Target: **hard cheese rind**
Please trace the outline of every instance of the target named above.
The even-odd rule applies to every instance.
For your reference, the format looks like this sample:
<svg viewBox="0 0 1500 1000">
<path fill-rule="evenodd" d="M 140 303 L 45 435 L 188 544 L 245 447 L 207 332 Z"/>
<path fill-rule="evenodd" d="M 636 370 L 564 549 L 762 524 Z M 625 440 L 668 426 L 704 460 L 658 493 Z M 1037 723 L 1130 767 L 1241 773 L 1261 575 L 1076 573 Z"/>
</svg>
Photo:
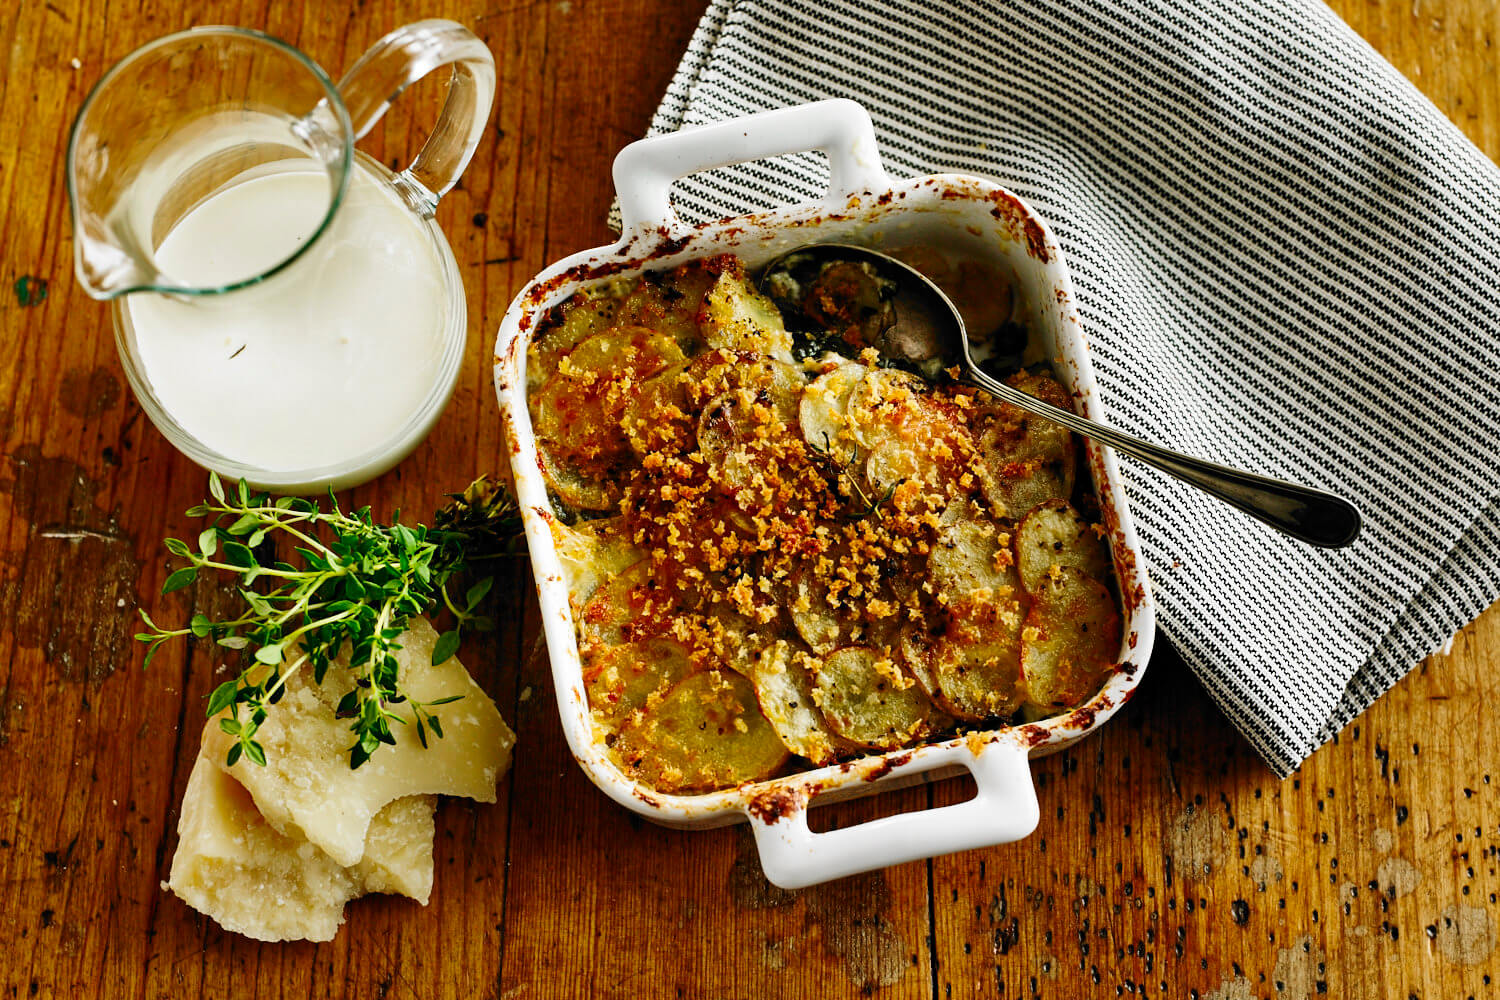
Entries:
<svg viewBox="0 0 1500 1000">
<path fill-rule="evenodd" d="M 353 741 L 347 720 L 335 717 L 336 704 L 354 684 L 353 673 L 336 663 L 319 686 L 305 667 L 289 676 L 285 695 L 270 709 L 257 734 L 268 760 L 263 767 L 243 758 L 228 770 L 250 793 L 262 817 L 281 834 L 308 841 L 345 867 L 357 864 L 363 856 L 372 818 L 391 801 L 414 795 L 447 794 L 494 803 L 496 783 L 507 768 L 515 738 L 488 696 L 474 682 L 455 656 L 439 666 L 431 665 L 431 653 L 438 635 L 425 618 L 412 618 L 398 654 L 402 687 L 410 698 L 425 702 L 461 694 L 461 700 L 433 709 L 440 718 L 444 737 L 429 736 L 425 750 L 419 742 L 408 706 L 399 706 L 410 724 L 392 726 L 397 745 L 380 747 L 360 769 L 350 769 L 348 751 Z M 231 740 L 214 725 L 205 733 L 205 751 L 217 762 L 224 762 Z"/>
<path fill-rule="evenodd" d="M 353 868 L 345 868 L 310 843 L 278 833 L 260 816 L 247 790 L 216 765 L 206 749 L 201 750 L 189 779 L 178 824 L 179 842 L 166 888 L 226 929 L 261 941 L 331 940 L 342 922 L 345 902 L 367 891 L 401 893 L 426 904 L 432 884 L 433 796 L 413 796 L 390 803 L 373 818 L 363 860 Z"/>
</svg>

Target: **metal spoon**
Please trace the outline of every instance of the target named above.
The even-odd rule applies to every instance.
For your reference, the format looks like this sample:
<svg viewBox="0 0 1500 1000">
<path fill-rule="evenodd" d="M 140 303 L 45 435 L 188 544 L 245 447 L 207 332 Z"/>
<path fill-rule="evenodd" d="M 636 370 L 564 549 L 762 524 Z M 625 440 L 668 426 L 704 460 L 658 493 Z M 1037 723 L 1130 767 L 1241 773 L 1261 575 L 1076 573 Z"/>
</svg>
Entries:
<svg viewBox="0 0 1500 1000">
<path fill-rule="evenodd" d="M 788 271 L 835 261 L 861 262 L 873 268 L 872 276 L 885 287 L 885 298 L 893 288 L 894 322 L 881 327 L 874 344 L 887 358 L 913 364 L 928 371 L 958 368 L 958 380 L 1125 453 L 1198 488 L 1290 536 L 1319 547 L 1344 547 L 1356 540 L 1361 528 L 1361 514 L 1352 503 L 1331 493 L 1214 463 L 1166 448 L 1055 407 L 987 376 L 974 362 L 967 329 L 956 307 L 932 281 L 910 266 L 890 256 L 864 247 L 829 243 L 808 245 L 776 258 L 762 270 L 759 285 L 776 300 L 785 300 L 787 288 L 798 284 Z"/>
</svg>

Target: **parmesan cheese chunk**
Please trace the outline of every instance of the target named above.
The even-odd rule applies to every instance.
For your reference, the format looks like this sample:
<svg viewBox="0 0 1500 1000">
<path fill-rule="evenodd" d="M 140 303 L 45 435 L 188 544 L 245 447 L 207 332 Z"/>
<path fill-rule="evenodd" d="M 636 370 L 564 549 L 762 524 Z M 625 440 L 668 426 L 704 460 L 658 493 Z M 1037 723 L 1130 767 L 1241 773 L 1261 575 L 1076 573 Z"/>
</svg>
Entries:
<svg viewBox="0 0 1500 1000">
<path fill-rule="evenodd" d="M 508 766 L 515 737 L 490 699 L 474 682 L 456 657 L 433 667 L 430 655 L 439 635 L 423 617 L 412 618 L 398 654 L 402 688 L 410 698 L 426 703 L 457 694 L 461 700 L 433 709 L 441 720 L 443 738 L 428 737 L 426 749 L 420 745 L 409 704 L 396 707 L 409 724 L 391 726 L 397 745 L 380 747 L 358 770 L 349 768 L 348 751 L 353 741 L 347 719 L 336 718 L 336 704 L 354 685 L 354 674 L 338 662 L 330 667 L 321 685 L 314 682 L 307 667 L 290 674 L 283 697 L 270 708 L 256 735 L 268 759 L 263 767 L 242 757 L 228 772 L 249 791 L 259 812 L 279 834 L 309 842 L 344 867 L 356 865 L 364 855 L 372 818 L 391 801 L 414 795 L 446 794 L 494 803 L 497 781 Z M 213 723 L 205 735 L 205 752 L 218 763 L 224 761 L 232 740 Z"/>
<path fill-rule="evenodd" d="M 343 919 L 344 903 L 366 891 L 391 892 L 413 896 L 425 905 L 432 885 L 433 797 L 416 795 L 391 802 L 373 818 L 363 860 L 353 869 L 344 868 L 312 844 L 278 833 L 259 815 L 247 790 L 216 766 L 205 744 L 190 775 L 178 824 L 179 840 L 166 888 L 228 930 L 262 941 L 331 940 Z"/>
</svg>

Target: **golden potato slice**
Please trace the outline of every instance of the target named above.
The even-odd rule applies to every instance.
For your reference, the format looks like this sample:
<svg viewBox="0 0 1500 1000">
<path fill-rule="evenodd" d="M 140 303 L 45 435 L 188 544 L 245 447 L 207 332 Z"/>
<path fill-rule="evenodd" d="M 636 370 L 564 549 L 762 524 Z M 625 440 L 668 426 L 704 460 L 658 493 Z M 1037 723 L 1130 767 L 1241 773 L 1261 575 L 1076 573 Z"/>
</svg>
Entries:
<svg viewBox="0 0 1500 1000">
<path fill-rule="evenodd" d="M 611 646 L 647 638 L 658 633 L 662 622 L 674 609 L 669 591 L 656 580 L 650 560 L 642 559 L 601 583 L 593 595 L 584 605 L 579 617 L 579 628 L 588 642 Z"/>
<path fill-rule="evenodd" d="M 902 373 L 878 371 L 863 380 L 852 393 L 848 411 L 852 437 L 869 452 L 864 465 L 865 478 L 875 496 L 880 496 L 903 481 L 918 481 L 930 487 L 952 481 L 965 491 L 973 484 L 963 472 L 977 452 L 973 438 L 958 409 L 940 401 L 935 397 L 915 391 L 917 387 Z"/>
<path fill-rule="evenodd" d="M 578 344 L 566 357 L 566 364 L 559 364 L 559 372 L 570 369 L 578 381 L 589 385 L 595 375 L 607 378 L 618 378 L 622 371 L 629 371 L 642 379 L 670 364 L 684 360 L 685 354 L 677 342 L 667 335 L 643 326 L 617 326 L 593 335 Z"/>
<path fill-rule="evenodd" d="M 765 468 L 764 448 L 756 441 L 746 409 L 750 408 L 737 392 L 727 392 L 710 401 L 699 415 L 697 434 L 698 449 L 708 467 L 710 479 L 732 494 L 751 486 Z"/>
<path fill-rule="evenodd" d="M 538 441 L 538 454 L 541 471 L 549 489 L 563 505 L 572 510 L 593 512 L 613 509 L 619 501 L 622 492 L 619 482 L 607 476 L 586 474 L 571 464 L 558 459 L 543 442 Z"/>
<path fill-rule="evenodd" d="M 639 710 L 651 708 L 693 670 L 686 648 L 674 641 L 658 638 L 641 642 L 597 649 L 584 665 L 584 677 L 589 706 L 598 724 L 613 730 Z"/>
<path fill-rule="evenodd" d="M 740 351 L 754 351 L 787 363 L 792 363 L 792 337 L 786 330 L 780 313 L 772 302 L 747 284 L 742 273 L 723 272 L 704 297 L 701 327 L 704 338 L 711 347 Z"/>
<path fill-rule="evenodd" d="M 814 578 L 811 569 L 803 568 L 793 582 L 790 616 L 799 635 L 815 652 L 825 655 L 850 642 L 852 631 L 849 620 L 852 616 L 849 609 L 832 606 L 826 587 Z"/>
<path fill-rule="evenodd" d="M 632 451 L 639 457 L 655 452 L 676 455 L 690 450 L 695 442 L 694 434 L 696 423 L 686 398 L 685 381 L 689 362 L 679 362 L 666 367 L 643 382 L 624 404 L 619 427 Z"/>
<path fill-rule="evenodd" d="M 856 463 L 862 456 L 862 449 L 854 438 L 849 424 L 848 413 L 850 398 L 859 384 L 871 370 L 862 364 L 847 363 L 821 375 L 806 386 L 799 401 L 799 421 L 804 440 L 814 450 L 828 455 L 840 465 Z"/>
<path fill-rule="evenodd" d="M 556 552 L 566 573 L 570 595 L 576 604 L 586 601 L 595 591 L 603 580 L 613 577 L 640 560 L 644 554 L 635 547 L 625 533 L 624 519 L 619 517 L 580 521 L 570 527 L 554 520 L 550 526 Z"/>
<path fill-rule="evenodd" d="M 988 467 L 982 479 L 984 493 L 996 513 L 1019 520 L 1039 504 L 1069 497 L 1072 492 L 1072 476 L 1064 474 L 1064 465 L 1040 459 L 1030 459 L 1026 461 Z"/>
<path fill-rule="evenodd" d="M 842 646 L 855 645 L 887 646 L 900 628 L 900 606 L 895 599 L 895 592 L 904 580 L 881 580 L 859 598 L 842 598 L 835 601 L 830 592 L 829 582 L 818 577 L 811 567 L 805 566 L 794 575 L 788 605 L 793 627 L 814 652 L 825 655 Z M 846 552 L 834 554 L 836 560 L 850 558 Z"/>
<path fill-rule="evenodd" d="M 1074 707 L 1090 698 L 1107 677 L 1120 653 L 1122 625 L 1120 616 L 1107 589 L 1072 566 L 1045 575 L 1035 595 L 1022 632 L 1022 668 L 1029 705 L 1046 711 Z"/>
<path fill-rule="evenodd" d="M 584 340 L 559 362 L 558 370 L 530 399 L 534 429 L 538 438 L 557 459 L 588 472 L 606 466 L 625 452 L 627 443 L 619 428 L 627 403 L 638 393 L 641 383 L 684 356 L 673 339 L 638 326 L 608 329 Z"/>
<path fill-rule="evenodd" d="M 1002 402 L 991 409 L 991 420 L 978 440 L 984 493 L 996 512 L 1020 521 L 1037 504 L 1054 499 L 1067 499 L 1073 490 L 1076 473 L 1076 442 L 1071 432 L 1057 424 Z M 1007 380 L 1014 387 L 1062 409 L 1072 411 L 1072 401 L 1063 387 L 1051 377 L 1021 372 Z"/>
<path fill-rule="evenodd" d="M 1021 634 L 1025 613 L 1022 602 L 1016 596 L 997 600 L 972 600 L 943 611 L 935 609 L 929 619 L 939 622 L 935 632 L 931 626 L 913 622 L 902 632 L 901 651 L 906 666 L 922 687 L 942 709 L 958 719 L 977 720 L 1009 716 L 1020 706 L 1023 697 L 1020 681 Z"/>
<path fill-rule="evenodd" d="M 761 652 L 772 644 L 774 636 L 784 630 L 785 622 L 775 598 L 757 593 L 753 594 L 744 609 L 731 602 L 716 602 L 708 608 L 704 625 L 706 637 L 700 645 L 700 651 L 710 658 L 710 665 L 722 666 L 749 677 Z M 764 610 L 772 613 L 762 620 Z"/>
<path fill-rule="evenodd" d="M 749 676 L 755 688 L 760 709 L 789 751 L 818 765 L 829 764 L 847 744 L 829 729 L 815 699 L 813 677 L 816 660 L 783 640 L 765 649 L 757 659 Z"/>
<path fill-rule="evenodd" d="M 559 360 L 582 341 L 613 326 L 622 298 L 606 289 L 577 293 L 561 307 L 562 318 L 556 325 L 546 329 L 528 348 L 526 377 L 528 393 L 534 391 L 555 374 Z"/>
<path fill-rule="evenodd" d="M 795 433 L 796 410 L 803 383 L 795 369 L 779 362 L 763 360 L 746 367 L 733 378 L 736 386 L 708 401 L 700 412 L 697 429 L 698 449 L 710 470 L 710 478 L 732 495 L 763 481 L 786 453 L 784 446 L 786 439 Z"/>
<path fill-rule="evenodd" d="M 763 779 L 775 774 L 789 759 L 789 752 L 759 708 L 754 689 L 748 680 L 733 672 L 710 670 L 690 675 L 674 687 L 658 705 L 626 723 L 612 749 L 626 774 L 660 791 L 670 793 L 705 791 Z"/>
<path fill-rule="evenodd" d="M 1018 527 L 1015 536 L 1016 563 L 1022 586 L 1030 593 L 1035 593 L 1052 567 L 1073 566 L 1101 584 L 1109 579 L 1111 565 L 1109 552 L 1099 531 L 1064 500 L 1051 500 L 1033 508 Z"/>
<path fill-rule="evenodd" d="M 728 352 L 706 350 L 687 361 L 669 365 L 641 384 L 625 405 L 621 422 L 627 441 L 639 457 L 654 452 L 684 453 L 695 449 L 698 415 L 703 403 L 730 388 L 730 377 L 740 359 Z"/>
<path fill-rule="evenodd" d="M 980 602 L 950 611 L 950 625 L 941 654 L 937 659 L 935 670 L 939 691 L 938 704 L 958 718 L 974 719 L 1007 716 L 1015 712 L 1022 700 L 1021 671 L 1021 635 L 1025 611 L 1019 599 L 1011 598 L 993 602 Z"/>
<path fill-rule="evenodd" d="M 898 435 L 907 416 L 916 406 L 924 384 L 915 376 L 893 369 L 872 369 L 855 386 L 849 397 L 846 412 L 849 433 L 858 444 L 867 448 L 875 447 L 881 439 Z"/>
<path fill-rule="evenodd" d="M 825 658 L 816 673 L 815 696 L 826 721 L 832 730 L 850 741 L 870 749 L 890 749 L 906 745 L 924 737 L 934 730 L 934 706 L 928 696 L 896 660 L 868 646 L 850 646 L 836 651 Z"/>
<path fill-rule="evenodd" d="M 755 392 L 744 388 L 724 393 L 710 401 L 700 413 L 697 431 L 698 449 L 710 470 L 710 477 L 731 494 L 751 486 L 761 479 L 773 462 L 774 439 L 786 433 L 785 425 L 781 423 L 772 408 L 757 401 Z"/>
<path fill-rule="evenodd" d="M 704 344 L 697 317 L 702 307 L 704 294 L 717 277 L 702 267 L 691 266 L 667 272 L 652 272 L 642 276 L 643 280 L 620 300 L 616 315 L 617 325 L 633 325 L 649 328 L 673 339 L 685 354 L 696 354 Z"/>
<path fill-rule="evenodd" d="M 952 605 L 975 598 L 1001 600 L 1013 596 L 1019 584 L 1012 553 L 1010 532 L 992 522 L 964 519 L 940 528 L 929 558 L 928 582 L 934 596 L 941 604 Z"/>
</svg>

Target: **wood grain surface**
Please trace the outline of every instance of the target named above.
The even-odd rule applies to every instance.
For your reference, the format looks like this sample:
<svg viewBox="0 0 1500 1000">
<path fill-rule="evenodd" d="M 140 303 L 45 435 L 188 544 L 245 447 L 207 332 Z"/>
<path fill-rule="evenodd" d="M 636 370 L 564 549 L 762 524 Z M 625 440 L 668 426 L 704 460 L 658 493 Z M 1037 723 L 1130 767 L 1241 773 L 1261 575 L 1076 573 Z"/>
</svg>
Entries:
<svg viewBox="0 0 1500 1000">
<path fill-rule="evenodd" d="M 173 622 L 223 599 L 213 582 L 158 598 L 167 567 L 161 538 L 193 530 L 182 512 L 202 495 L 205 478 L 145 421 L 123 378 L 107 310 L 76 287 L 63 166 L 68 125 L 106 66 L 147 40 L 197 22 L 260 27 L 295 44 L 337 75 L 386 30 L 423 16 L 450 16 L 473 27 L 493 49 L 502 74 L 495 120 L 462 183 L 438 209 L 468 287 L 470 343 L 457 393 L 429 441 L 395 471 L 352 495 L 353 502 L 423 514 L 501 460 L 488 356 L 508 299 L 541 267 L 569 252 L 605 242 L 612 155 L 643 132 L 702 7 L 702 0 L 594 0 L 328 4 L 56 2 L 6 4 L 0 21 L 0 227 L 5 267 L 0 337 L 12 357 L 0 370 L 0 984 L 4 997 L 310 997 L 990 997 L 1411 998 L 1457 1000 L 1500 995 L 1500 760 L 1500 609 L 1494 607 L 1283 783 L 1272 778 L 1167 649 L 1158 654 L 1136 700 L 1095 738 L 1035 766 L 1043 817 L 1036 835 L 1017 845 L 917 863 L 792 894 L 765 884 L 744 827 L 689 834 L 654 828 L 605 800 L 570 760 L 560 732 L 527 569 L 518 562 L 501 581 L 501 629 L 463 654 L 520 735 L 498 806 L 447 802 L 438 813 L 437 880 L 430 906 L 376 896 L 355 902 L 331 944 L 262 945 L 225 933 L 161 890 L 176 842 L 175 822 L 217 660 L 208 649 L 170 648 L 145 672 L 133 634 L 137 605 Z M 1500 156 L 1500 12 L 1490 0 L 1334 0 L 1338 11 L 1492 157 Z M 394 109 L 366 147 L 389 162 L 410 155 L 437 93 L 421 86 Z M 843 823 L 962 796 L 953 782 L 838 807 L 816 821 Z"/>
</svg>

